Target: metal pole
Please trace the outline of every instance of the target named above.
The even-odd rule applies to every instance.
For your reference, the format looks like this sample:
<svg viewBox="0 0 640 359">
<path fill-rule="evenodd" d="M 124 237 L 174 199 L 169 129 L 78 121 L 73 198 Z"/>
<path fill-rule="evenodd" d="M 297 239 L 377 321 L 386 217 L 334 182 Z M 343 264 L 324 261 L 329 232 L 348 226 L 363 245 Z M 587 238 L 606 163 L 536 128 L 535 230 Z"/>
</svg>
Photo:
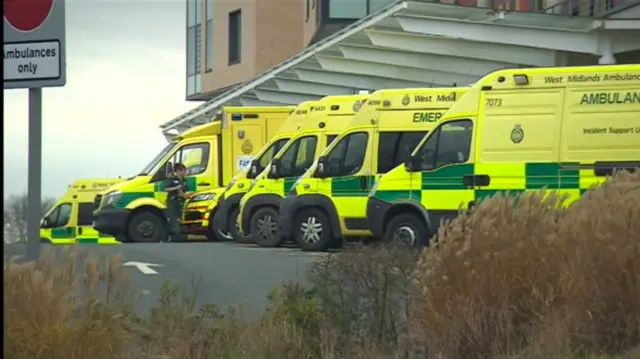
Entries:
<svg viewBox="0 0 640 359">
<path fill-rule="evenodd" d="M 27 210 L 27 239 L 28 237 L 26 256 L 26 260 L 35 260 L 39 258 L 40 252 L 40 238 L 41 200 L 42 168 L 42 88 L 29 88 L 29 101 L 28 152 L 28 187 Z"/>
</svg>

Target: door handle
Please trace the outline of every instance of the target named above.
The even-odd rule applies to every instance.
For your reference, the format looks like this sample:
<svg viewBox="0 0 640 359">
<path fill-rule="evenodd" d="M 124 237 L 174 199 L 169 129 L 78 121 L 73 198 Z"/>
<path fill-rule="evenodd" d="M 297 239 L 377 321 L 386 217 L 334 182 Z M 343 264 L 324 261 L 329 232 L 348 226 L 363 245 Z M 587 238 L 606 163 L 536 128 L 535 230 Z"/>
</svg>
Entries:
<svg viewBox="0 0 640 359">
<path fill-rule="evenodd" d="M 364 189 L 362 190 L 368 189 L 368 177 L 366 176 L 360 176 L 360 189 Z"/>
<path fill-rule="evenodd" d="M 81 235 L 83 234 L 83 229 L 82 227 L 78 227 L 78 234 Z"/>
<path fill-rule="evenodd" d="M 464 176 L 463 177 L 463 185 L 467 187 L 471 187 L 480 186 L 478 187 L 488 186 L 490 183 L 490 176 L 488 175 L 466 175 Z"/>
<path fill-rule="evenodd" d="M 211 184 L 208 182 L 201 182 L 197 184 L 200 186 L 208 186 Z"/>
</svg>

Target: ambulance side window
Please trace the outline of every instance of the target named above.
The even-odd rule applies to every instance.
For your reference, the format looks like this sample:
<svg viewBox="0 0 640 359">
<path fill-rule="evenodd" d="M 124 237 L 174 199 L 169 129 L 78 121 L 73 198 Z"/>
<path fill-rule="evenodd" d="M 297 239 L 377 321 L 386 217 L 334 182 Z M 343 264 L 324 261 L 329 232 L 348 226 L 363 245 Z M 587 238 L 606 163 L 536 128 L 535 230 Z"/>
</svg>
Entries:
<svg viewBox="0 0 640 359">
<path fill-rule="evenodd" d="M 260 158 L 258 162 L 259 162 L 260 167 L 264 169 L 272 160 L 275 155 L 282 149 L 289 140 L 290 139 L 280 139 L 271 145 L 271 147 L 264 152 Z"/>
<path fill-rule="evenodd" d="M 93 211 L 93 203 L 79 203 L 78 212 L 78 217 L 77 221 L 79 226 L 92 226 L 94 218 Z"/>
<path fill-rule="evenodd" d="M 327 138 L 326 147 L 330 146 L 332 142 L 336 139 L 338 135 L 327 135 Z"/>
<path fill-rule="evenodd" d="M 418 132 L 384 132 L 379 134 L 378 157 L 377 173 L 382 174 L 387 172 L 401 164 L 405 159 L 408 154 L 412 153 L 415 148 L 427 133 L 427 131 L 422 131 Z"/>
<path fill-rule="evenodd" d="M 317 136 L 311 136 L 302 139 L 297 153 L 296 159 L 291 176 L 299 177 L 305 173 L 308 168 L 310 168 L 314 161 L 317 144 Z"/>
<path fill-rule="evenodd" d="M 315 157 L 315 152 L 317 144 L 317 136 L 306 136 L 298 139 L 289 147 L 281 157 L 282 168 L 281 173 L 283 177 L 297 177 L 302 175 L 312 164 Z"/>
<path fill-rule="evenodd" d="M 336 145 L 327 158 L 329 166 L 329 172 L 330 176 L 347 176 L 358 172 L 362 167 L 362 166 L 366 152 L 368 140 L 368 133 L 362 132 L 350 134 L 342 138 L 340 142 Z"/>
<path fill-rule="evenodd" d="M 72 208 L 72 204 L 68 203 L 64 203 L 59 206 L 51 215 L 49 219 L 48 227 L 62 227 L 67 225 L 70 219 Z"/>
<path fill-rule="evenodd" d="M 169 161 L 172 165 L 172 169 L 176 163 L 182 163 L 187 169 L 186 175 L 191 176 L 203 173 L 205 172 L 208 166 L 209 158 L 209 143 L 196 143 L 192 144 L 186 145 L 177 150 Z"/>
<path fill-rule="evenodd" d="M 415 170 L 431 170 L 452 164 L 461 163 L 465 163 L 469 159 L 472 135 L 473 123 L 469 120 L 461 120 L 446 123 L 438 127 L 427 141 L 416 154 L 419 160 L 419 166 Z"/>
</svg>

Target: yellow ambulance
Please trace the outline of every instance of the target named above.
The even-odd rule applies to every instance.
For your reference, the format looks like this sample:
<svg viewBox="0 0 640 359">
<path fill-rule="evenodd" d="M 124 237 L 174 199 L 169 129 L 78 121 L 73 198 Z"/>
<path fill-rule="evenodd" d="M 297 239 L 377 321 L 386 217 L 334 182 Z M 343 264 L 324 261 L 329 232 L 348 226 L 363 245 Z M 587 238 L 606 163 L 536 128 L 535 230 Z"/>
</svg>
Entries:
<svg viewBox="0 0 640 359">
<path fill-rule="evenodd" d="M 205 235 L 210 240 L 235 240 L 242 242 L 244 238 L 240 235 L 236 225 L 240 199 L 247 191 L 251 182 L 271 161 L 280 150 L 297 132 L 300 128 L 301 124 L 307 117 L 311 106 L 315 105 L 315 101 L 307 101 L 299 104 L 287 119 L 278 131 L 258 153 L 255 158 L 248 162 L 243 163 L 244 168 L 232 178 L 225 188 L 204 191 L 195 193 L 185 204 L 182 222 L 182 233 Z"/>
<path fill-rule="evenodd" d="M 286 239 L 292 239 L 305 251 L 327 250 L 332 244 L 346 238 L 367 237 L 371 236 L 366 219 L 366 210 L 368 195 L 376 179 L 401 163 L 409 156 L 414 148 L 435 125 L 437 120 L 466 92 L 467 88 L 416 88 L 405 89 L 379 90 L 372 94 L 363 105 L 345 131 L 320 156 L 316 165 L 301 178 L 280 206 L 279 219 L 279 233 Z"/>
<path fill-rule="evenodd" d="M 93 217 L 94 199 L 97 193 L 125 179 L 114 178 L 112 179 L 81 179 L 73 182 L 62 197 L 45 215 L 41 221 L 40 228 L 40 239 L 42 243 L 62 244 L 85 243 L 112 244 L 117 243 L 114 237 L 97 231 L 93 227 Z"/>
<path fill-rule="evenodd" d="M 274 136 L 295 107 L 225 107 L 214 121 L 188 130 L 177 136 L 137 175 L 108 189 L 105 194 L 96 196 L 96 205 L 94 229 L 115 236 L 120 242 L 157 242 L 167 239 L 166 195 L 166 176 L 171 175 L 174 163 L 184 163 L 187 168 L 187 192 L 194 192 L 216 188 L 223 188 L 230 181 L 233 174 L 244 166 L 270 138 Z"/>
<path fill-rule="evenodd" d="M 397 241 L 413 246 L 428 245 L 442 220 L 456 216 L 459 210 L 471 207 L 483 198 L 499 193 L 517 193 L 545 188 L 567 194 L 574 201 L 592 185 L 600 183 L 616 169 L 632 169 L 640 165 L 640 64 L 626 65 L 499 70 L 487 75 L 472 87 L 440 120 L 436 128 L 429 133 L 406 162 L 381 177 L 372 190 L 367 205 L 367 218 L 370 230 L 387 241 Z"/>
<path fill-rule="evenodd" d="M 297 180 L 311 166 L 318 156 L 344 129 L 353 118 L 362 103 L 369 95 L 359 94 L 360 95 L 329 96 L 322 99 L 311 109 L 310 114 L 303 124 L 301 129 L 274 158 L 271 163 L 253 182 L 249 190 L 241 199 L 238 220 L 241 231 L 244 236 L 251 236 L 250 240 L 262 247 L 271 247 L 280 246 L 284 242 L 277 232 L 278 211 L 281 201 L 294 185 Z"/>
</svg>

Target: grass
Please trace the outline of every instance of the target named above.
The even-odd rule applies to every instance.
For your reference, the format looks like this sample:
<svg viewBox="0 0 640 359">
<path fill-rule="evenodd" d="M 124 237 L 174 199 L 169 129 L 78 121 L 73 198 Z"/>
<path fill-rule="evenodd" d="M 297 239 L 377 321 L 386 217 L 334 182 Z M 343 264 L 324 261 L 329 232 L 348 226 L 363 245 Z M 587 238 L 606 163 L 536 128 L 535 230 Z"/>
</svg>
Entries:
<svg viewBox="0 0 640 359">
<path fill-rule="evenodd" d="M 47 252 L 38 262 L 20 263 L 4 258 L 4 355 L 13 359 L 67 358 L 240 359 L 361 359 L 439 358 L 445 359 L 640 358 L 640 174 L 621 173 L 601 187 L 590 190 L 579 202 L 562 207 L 563 198 L 541 192 L 514 199 L 497 197 L 486 200 L 442 228 L 435 246 L 419 252 L 381 245 L 346 247 L 343 252 L 320 260 L 309 272 L 310 286 L 287 282 L 267 295 L 270 302 L 259 320 L 245 321 L 240 308 L 225 308 L 224 312 L 212 304 L 197 309 L 193 295 L 171 282 L 164 285 L 158 302 L 146 317 L 138 317 L 130 310 L 138 295 L 128 282 L 119 257 L 93 258 L 79 264 L 76 250 L 67 250 L 58 258 Z M 87 293 L 80 293 L 81 282 Z"/>
</svg>

